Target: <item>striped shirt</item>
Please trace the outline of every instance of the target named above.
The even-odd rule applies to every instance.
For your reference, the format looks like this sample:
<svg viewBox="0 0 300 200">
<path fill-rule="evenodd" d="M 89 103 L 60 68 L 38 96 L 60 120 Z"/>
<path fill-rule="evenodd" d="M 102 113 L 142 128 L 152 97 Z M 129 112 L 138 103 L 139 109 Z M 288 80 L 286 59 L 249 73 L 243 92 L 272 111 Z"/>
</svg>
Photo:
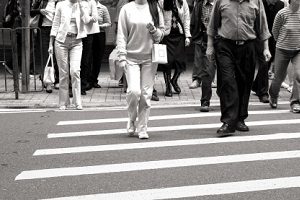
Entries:
<svg viewBox="0 0 300 200">
<path fill-rule="evenodd" d="M 106 6 L 102 5 L 101 3 L 97 2 L 98 19 L 98 23 L 100 28 L 100 32 L 105 32 L 105 28 L 111 26 L 111 21 L 109 12 Z"/>
<path fill-rule="evenodd" d="M 272 32 L 275 40 L 277 41 L 276 46 L 278 48 L 288 50 L 300 50 L 300 11 L 295 12 L 291 12 L 289 8 L 287 7 L 286 7 L 281 10 L 278 13 L 275 18 L 273 27 Z"/>
</svg>

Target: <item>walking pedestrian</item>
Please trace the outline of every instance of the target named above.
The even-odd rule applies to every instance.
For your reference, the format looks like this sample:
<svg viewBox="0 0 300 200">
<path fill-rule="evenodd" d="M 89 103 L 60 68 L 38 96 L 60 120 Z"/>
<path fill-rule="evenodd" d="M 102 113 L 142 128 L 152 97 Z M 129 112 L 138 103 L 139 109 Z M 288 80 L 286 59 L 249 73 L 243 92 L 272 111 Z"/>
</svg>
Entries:
<svg viewBox="0 0 300 200">
<path fill-rule="evenodd" d="M 181 94 L 181 89 L 178 84 L 178 80 L 182 72 L 186 70 L 186 51 L 185 47 L 189 46 L 191 37 L 190 30 L 190 14 L 188 5 L 186 0 L 172 0 L 164 2 L 164 7 L 170 7 L 171 14 L 170 23 L 171 25 L 170 32 L 166 31 L 166 33 L 170 33 L 164 37 L 162 43 L 167 45 L 168 63 L 163 65 L 159 65 L 159 70 L 164 72 L 163 73 L 166 87 L 165 96 L 170 97 L 173 95 L 172 86 L 176 94 Z M 174 73 L 171 79 L 171 72 L 174 68 Z"/>
<path fill-rule="evenodd" d="M 271 61 L 266 62 L 263 53 L 263 43 L 261 40 L 257 40 L 256 43 L 258 62 L 258 71 L 255 79 L 252 86 L 252 91 L 254 91 L 262 103 L 269 103 L 269 97 L 268 93 L 269 85 L 268 74 L 271 64 L 274 60 L 274 56 L 269 60 Z M 280 0 L 262 0 L 264 5 L 265 10 L 268 23 L 268 27 L 270 32 L 272 31 L 273 24 L 275 17 L 279 10 L 280 10 L 285 7 L 284 6 L 284 2 Z M 271 55 L 275 55 L 276 42 L 275 41 L 273 36 L 272 35 L 269 39 L 269 47 Z"/>
<path fill-rule="evenodd" d="M 117 40 L 117 47 L 120 64 L 119 65 L 124 68 L 125 73 L 128 85 L 126 97 L 128 108 L 128 114 L 129 118 L 127 126 L 127 133 L 132 137 L 136 131 L 140 139 L 148 139 L 147 129 L 148 119 L 150 113 L 151 99 L 156 71 L 157 69 L 157 64 L 152 63 L 151 51 L 153 43 L 162 41 L 164 25 L 162 12 L 158 6 L 157 0 L 135 0 L 123 6 L 121 10 L 118 23 Z"/>
<path fill-rule="evenodd" d="M 81 110 L 82 108 L 81 96 L 80 69 L 80 65 L 82 53 L 82 38 L 85 38 L 87 36 L 86 29 L 84 24 L 89 23 L 92 19 L 84 8 L 84 3 L 80 0 L 66 0 L 58 3 L 57 2 L 57 6 L 54 18 L 50 35 L 49 49 L 49 53 L 53 53 L 53 43 L 55 43 L 55 53 L 59 70 L 60 85 L 59 92 L 59 109 L 64 110 L 70 105 L 69 90 L 69 76 L 71 76 L 72 88 L 73 97 L 72 102 L 76 109 Z"/>
<path fill-rule="evenodd" d="M 194 58 L 193 79 L 194 77 L 195 79 L 190 87 L 194 85 L 196 86 L 200 85 L 200 80 L 202 80 L 201 88 L 202 90 L 201 99 L 201 103 L 200 112 L 208 112 L 210 108 L 210 101 L 212 94 L 212 82 L 214 78 L 216 69 L 215 61 L 211 62 L 207 59 L 206 55 L 207 43 L 207 27 L 210 17 L 213 6 L 214 0 L 197 0 L 193 9 L 191 17 L 191 27 L 192 41 L 195 45 Z"/>
<path fill-rule="evenodd" d="M 221 136 L 228 136 L 235 132 L 235 130 L 242 131 L 250 131 L 244 121 L 248 116 L 248 107 L 251 88 L 254 76 L 256 60 L 255 41 L 256 37 L 264 42 L 264 48 L 263 52 L 266 62 L 271 58 L 268 45 L 268 38 L 271 36 L 268 30 L 267 21 L 263 4 L 261 0 L 215 0 L 215 2 L 207 31 L 208 37 L 208 45 L 206 53 L 210 61 L 216 59 L 217 65 L 217 92 L 220 98 L 221 110 L 221 121 L 223 124 L 216 132 Z"/>
<path fill-rule="evenodd" d="M 270 97 L 270 104 L 271 108 L 277 108 L 277 104 L 280 88 L 280 87 L 286 76 L 289 63 L 291 62 L 294 71 L 293 86 L 290 102 L 291 111 L 294 113 L 300 113 L 300 19 L 300 0 L 289 0 L 290 5 L 279 11 L 275 18 L 273 27 L 272 32 L 276 41 L 275 67 L 275 73 L 274 78 L 271 83 L 269 91 Z"/>
</svg>

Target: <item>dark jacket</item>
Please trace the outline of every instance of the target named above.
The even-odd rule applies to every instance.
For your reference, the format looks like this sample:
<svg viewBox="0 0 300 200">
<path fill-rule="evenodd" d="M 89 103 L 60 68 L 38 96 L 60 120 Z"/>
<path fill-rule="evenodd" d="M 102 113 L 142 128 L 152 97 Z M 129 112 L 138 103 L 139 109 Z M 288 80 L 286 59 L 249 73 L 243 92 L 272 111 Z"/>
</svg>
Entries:
<svg viewBox="0 0 300 200">
<path fill-rule="evenodd" d="M 31 7 L 30 14 L 31 17 L 33 17 L 37 15 L 41 15 L 40 19 L 39 20 L 38 26 L 41 27 L 43 21 L 43 17 L 40 12 L 41 9 L 45 9 L 47 5 L 48 1 L 49 0 L 33 0 Z"/>
<path fill-rule="evenodd" d="M 269 31 L 272 32 L 273 23 L 276 15 L 280 9 L 284 8 L 284 2 L 280 1 L 280 0 L 276 2 L 274 6 L 272 5 L 268 5 L 267 1 L 265 0 L 263 0 L 263 2 L 264 6 L 267 19 Z"/>
<path fill-rule="evenodd" d="M 191 19 L 190 28 L 192 37 L 191 40 L 193 42 L 198 42 L 202 40 L 204 35 L 207 38 L 206 31 L 205 27 L 201 20 L 201 16 L 202 10 L 203 0 L 197 0 L 194 2 L 196 2 L 191 15 Z"/>
</svg>

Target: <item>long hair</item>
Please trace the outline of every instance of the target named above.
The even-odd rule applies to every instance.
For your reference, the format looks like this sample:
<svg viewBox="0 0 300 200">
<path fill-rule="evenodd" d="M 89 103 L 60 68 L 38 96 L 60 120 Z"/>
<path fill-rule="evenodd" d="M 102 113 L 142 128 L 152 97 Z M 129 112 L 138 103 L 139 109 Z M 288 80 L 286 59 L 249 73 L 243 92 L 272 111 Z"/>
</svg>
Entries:
<svg viewBox="0 0 300 200">
<path fill-rule="evenodd" d="M 176 0 L 164 0 L 164 10 L 167 11 L 171 11 L 173 7 L 176 3 Z M 183 0 L 177 0 L 180 8 L 183 6 Z"/>
<path fill-rule="evenodd" d="M 158 4 L 157 0 L 147 0 L 149 6 L 150 12 L 154 22 L 155 27 L 158 27 L 159 25 L 159 17 L 158 10 L 157 5 L 158 7 L 157 2 Z"/>
</svg>

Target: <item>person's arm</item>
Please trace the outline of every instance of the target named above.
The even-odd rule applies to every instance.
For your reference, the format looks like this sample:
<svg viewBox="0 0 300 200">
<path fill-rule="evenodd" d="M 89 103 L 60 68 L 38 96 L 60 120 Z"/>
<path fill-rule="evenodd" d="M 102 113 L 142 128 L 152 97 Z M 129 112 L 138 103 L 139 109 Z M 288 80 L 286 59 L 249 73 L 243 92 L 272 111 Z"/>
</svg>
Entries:
<svg viewBox="0 0 300 200">
<path fill-rule="evenodd" d="M 214 44 L 213 46 L 214 42 L 214 37 L 213 37 L 210 35 L 208 35 L 207 47 L 206 52 L 207 59 L 211 62 L 213 62 L 215 59 L 215 53 Z"/>
<path fill-rule="evenodd" d="M 52 54 L 53 52 L 53 44 L 56 36 L 58 32 L 59 27 L 61 22 L 61 11 L 60 7 L 61 3 L 57 3 L 55 13 L 52 24 L 52 29 L 51 27 L 50 36 L 49 47 L 48 52 Z"/>
<path fill-rule="evenodd" d="M 164 35 L 164 22 L 163 18 L 164 19 L 162 10 L 160 9 L 159 5 L 157 6 L 159 18 L 159 23 L 158 27 L 155 27 L 152 23 L 148 23 L 147 26 L 147 27 L 149 31 L 152 35 L 152 37 L 155 43 L 159 43 L 162 39 Z"/>
<path fill-rule="evenodd" d="M 186 0 L 183 0 L 183 14 L 184 12 L 183 26 L 186 39 L 185 40 L 185 46 L 189 46 L 190 42 L 191 35 L 190 30 L 190 12 L 188 4 Z"/>
<path fill-rule="evenodd" d="M 110 15 L 108 10 L 106 6 L 103 6 L 103 24 L 99 25 L 99 27 L 104 28 L 110 27 L 112 25 L 111 22 Z"/>
<path fill-rule="evenodd" d="M 279 37 L 280 29 L 282 28 L 283 24 L 283 20 L 281 14 L 282 13 L 277 13 L 277 14 L 274 20 L 273 24 L 272 33 L 275 41 L 277 41 L 278 37 Z"/>
<path fill-rule="evenodd" d="M 127 18 L 126 14 L 126 10 L 123 8 L 122 8 L 119 15 L 118 25 L 117 38 L 117 52 L 119 60 L 119 66 L 121 67 L 125 67 L 127 62 L 126 56 L 127 54 L 127 49 L 126 49 L 128 37 Z"/>
<path fill-rule="evenodd" d="M 80 11 L 80 17 L 84 24 L 87 24 L 93 21 L 95 22 L 96 18 L 95 20 L 92 16 L 89 16 L 89 11 L 88 13 L 89 7 L 89 6 L 88 2 L 84 1 L 84 2 L 80 0 L 78 0 L 78 4 Z"/>
</svg>

